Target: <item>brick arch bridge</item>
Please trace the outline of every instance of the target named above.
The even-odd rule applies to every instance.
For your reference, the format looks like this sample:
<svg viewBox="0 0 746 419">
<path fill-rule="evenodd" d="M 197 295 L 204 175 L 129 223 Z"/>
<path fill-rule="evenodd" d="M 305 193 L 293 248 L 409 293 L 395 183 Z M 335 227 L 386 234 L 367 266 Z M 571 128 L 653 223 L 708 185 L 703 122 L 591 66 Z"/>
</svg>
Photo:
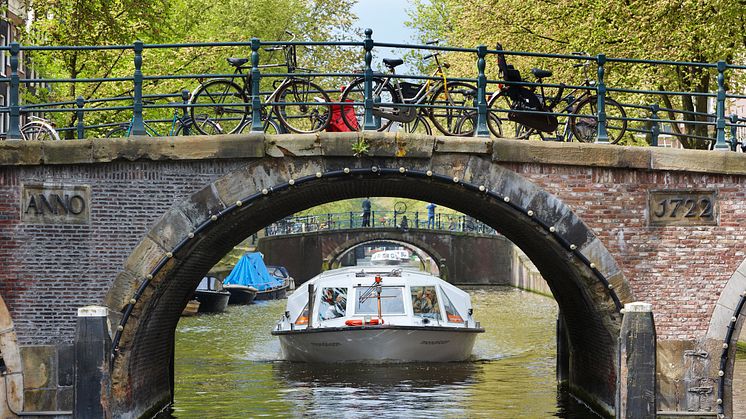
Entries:
<svg viewBox="0 0 746 419">
<path fill-rule="evenodd" d="M 22 382 L 23 393 L 8 396 L 27 411 L 69 408 L 63 397 L 39 399 L 37 393 L 66 394 L 70 383 L 62 361 L 75 339 L 75 309 L 92 303 L 109 307 L 114 356 L 109 380 L 102 381 L 106 410 L 114 416 L 138 417 L 163 407 L 171 399 L 173 336 L 183 306 L 202 275 L 234 245 L 274 220 L 325 202 L 363 196 L 409 197 L 453 208 L 485 222 L 522 249 L 545 277 L 562 312 L 570 348 L 569 386 L 585 400 L 611 415 L 615 404 L 617 340 L 621 324 L 620 305 L 637 300 L 652 303 L 657 330 L 659 406 L 662 410 L 691 411 L 713 409 L 717 397 L 730 404 L 730 383 L 723 379 L 724 389 L 692 401 L 688 387 L 718 382 L 718 366 L 709 360 L 720 355 L 727 330 L 718 328 L 708 336 L 708 327 L 722 323 L 712 315 L 732 283 L 741 281 L 737 268 L 744 260 L 746 161 L 740 154 L 512 141 L 407 136 L 400 134 L 357 133 L 275 137 L 259 134 L 197 138 L 94 140 L 48 143 L 0 143 L 0 235 L 5 239 L 0 249 L 0 292 L 9 309 L 4 321 L 15 334 L 23 362 L 7 372 L 16 375 L 33 363 L 46 363 L 47 376 Z M 707 225 L 675 224 L 652 226 L 648 201 L 659 192 L 696 189 L 715 194 L 714 223 Z M 351 144 L 362 135 L 371 146 L 367 157 L 352 158 Z M 61 197 L 77 195 L 83 206 Z M 707 354 L 692 361 L 689 351 Z"/>
<path fill-rule="evenodd" d="M 268 264 L 283 264 L 289 269 L 298 284 L 302 283 L 316 275 L 326 268 L 337 264 L 344 253 L 362 244 L 371 242 L 392 241 L 409 245 L 424 252 L 438 265 L 444 265 L 444 279 L 458 284 L 509 284 L 511 276 L 512 243 L 500 235 L 492 235 L 411 228 L 403 232 L 400 228 L 355 228 L 339 230 L 322 230 L 292 235 L 280 235 L 260 238 L 256 248 L 263 253 Z M 474 261 L 486 261 L 483 263 L 474 263 Z"/>
</svg>

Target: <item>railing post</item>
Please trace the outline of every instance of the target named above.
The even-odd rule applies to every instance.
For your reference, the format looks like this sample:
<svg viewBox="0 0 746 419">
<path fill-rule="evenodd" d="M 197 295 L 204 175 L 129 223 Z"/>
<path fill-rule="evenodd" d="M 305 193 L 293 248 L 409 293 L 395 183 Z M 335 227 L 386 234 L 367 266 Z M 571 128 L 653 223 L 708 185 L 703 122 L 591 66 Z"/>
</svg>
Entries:
<svg viewBox="0 0 746 419">
<path fill-rule="evenodd" d="M 371 227 L 375 228 L 375 222 L 376 218 L 375 215 L 375 211 L 371 211 Z"/>
<path fill-rule="evenodd" d="M 20 84 L 18 72 L 19 62 L 20 44 L 16 42 L 12 42 L 10 45 L 10 59 L 11 69 L 10 86 L 9 109 L 9 125 L 7 135 L 7 140 L 18 140 L 23 139 L 20 128 L 21 123 L 20 118 L 19 93 Z"/>
<path fill-rule="evenodd" d="M 350 228 L 354 228 L 353 219 L 353 213 L 351 210 L 349 213 L 349 218 Z"/>
<path fill-rule="evenodd" d="M 146 135 L 143 117 L 142 89 L 143 79 L 143 75 L 141 70 L 142 64 L 142 60 L 143 42 L 139 40 L 134 42 L 134 68 L 135 66 L 134 77 L 133 110 L 133 121 L 130 135 Z"/>
<path fill-rule="evenodd" d="M 731 142 L 730 147 L 731 151 L 737 151 L 738 144 L 737 131 L 738 117 L 735 113 L 730 115 L 731 128 L 730 132 L 731 138 Z"/>
<path fill-rule="evenodd" d="M 604 66 L 606 62 L 606 58 L 605 54 L 597 54 L 597 61 L 598 68 L 597 72 L 598 76 L 597 85 L 597 138 L 596 143 L 608 143 L 608 135 L 606 123 L 605 103 L 606 87 L 604 81 Z"/>
<path fill-rule="evenodd" d="M 658 140 L 660 132 L 659 119 L 658 113 L 659 109 L 659 105 L 654 103 L 651 107 L 651 120 L 652 124 L 651 129 L 651 146 L 656 147 L 658 146 Z"/>
<path fill-rule="evenodd" d="M 364 44 L 365 54 L 364 59 L 365 63 L 364 76 L 365 80 L 364 87 L 364 119 L 363 130 L 368 131 L 375 131 L 377 128 L 373 115 L 373 90 L 372 86 L 373 78 L 373 72 L 371 67 L 372 61 L 372 52 L 373 46 L 372 33 L 372 29 L 368 28 L 365 31 L 365 37 Z"/>
<path fill-rule="evenodd" d="M 717 92 L 716 113 L 716 141 L 715 148 L 719 150 L 726 150 L 729 148 L 727 143 L 725 141 L 725 101 L 726 97 L 725 84 L 725 78 L 724 73 L 726 69 L 726 62 L 721 60 L 717 64 L 717 69 L 718 73 L 717 78 L 717 82 L 718 88 Z"/>
<path fill-rule="evenodd" d="M 185 118 L 184 120 L 188 119 L 186 117 L 188 113 L 187 108 L 191 95 L 189 90 L 184 89 L 181 93 L 182 102 L 184 106 L 182 109 L 182 113 Z M 183 124 L 183 127 L 181 135 L 185 135 L 186 136 L 190 135 L 191 128 L 189 124 Z M 192 124 L 196 124 L 196 121 L 192 121 Z"/>
<path fill-rule="evenodd" d="M 485 59 L 487 52 L 487 48 L 484 44 L 477 46 L 477 66 L 478 70 L 477 85 L 477 94 L 475 106 L 477 107 L 477 118 L 474 135 L 478 137 L 489 137 L 490 133 L 487 124 L 487 104 L 486 91 L 487 79 L 485 73 Z"/>
<path fill-rule="evenodd" d="M 416 228 L 420 228 L 419 219 L 419 212 L 417 211 L 415 211 L 414 218 Z"/>
<path fill-rule="evenodd" d="M 252 119 L 251 132 L 262 132 L 264 129 L 261 119 L 262 104 L 260 94 L 260 86 L 261 74 L 259 68 L 259 56 L 260 40 L 257 38 L 251 38 L 251 47 L 252 51 L 251 55 L 252 67 L 251 73 L 252 83 Z"/>
<path fill-rule="evenodd" d="M 76 113 L 77 127 L 77 139 L 84 139 L 84 112 L 83 110 L 85 102 L 84 98 L 81 96 L 76 97 L 76 105 L 77 109 Z"/>
</svg>

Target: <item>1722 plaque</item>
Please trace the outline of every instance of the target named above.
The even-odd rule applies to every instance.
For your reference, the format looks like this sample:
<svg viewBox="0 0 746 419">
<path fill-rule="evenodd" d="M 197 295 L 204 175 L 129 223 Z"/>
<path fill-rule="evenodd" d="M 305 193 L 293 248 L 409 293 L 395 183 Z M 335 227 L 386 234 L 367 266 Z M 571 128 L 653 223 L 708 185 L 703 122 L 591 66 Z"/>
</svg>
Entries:
<svg viewBox="0 0 746 419">
<path fill-rule="evenodd" d="M 676 225 L 687 225 L 691 226 L 704 225 L 717 225 L 718 217 L 717 192 L 713 190 L 668 190 L 664 191 L 650 191 L 648 198 L 648 209 L 649 225 L 653 226 Z"/>
</svg>

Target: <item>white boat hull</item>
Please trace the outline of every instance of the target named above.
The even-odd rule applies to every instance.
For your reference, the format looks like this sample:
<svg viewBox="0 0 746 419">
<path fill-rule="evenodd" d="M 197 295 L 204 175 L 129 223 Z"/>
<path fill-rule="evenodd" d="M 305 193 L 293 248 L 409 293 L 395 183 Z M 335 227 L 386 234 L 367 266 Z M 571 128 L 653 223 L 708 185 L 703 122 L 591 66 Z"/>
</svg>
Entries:
<svg viewBox="0 0 746 419">
<path fill-rule="evenodd" d="M 279 337 L 284 358 L 290 361 L 331 363 L 338 362 L 446 362 L 467 360 L 471 354 L 477 334 L 485 330 L 445 327 L 375 326 L 287 331 L 272 331 Z"/>
</svg>

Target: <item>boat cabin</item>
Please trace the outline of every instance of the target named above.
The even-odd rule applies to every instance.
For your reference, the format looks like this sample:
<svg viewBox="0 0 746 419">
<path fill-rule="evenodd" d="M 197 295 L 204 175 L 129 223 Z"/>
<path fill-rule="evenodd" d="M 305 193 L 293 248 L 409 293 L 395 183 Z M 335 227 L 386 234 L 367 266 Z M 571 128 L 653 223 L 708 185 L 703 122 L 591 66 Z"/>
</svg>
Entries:
<svg viewBox="0 0 746 419">
<path fill-rule="evenodd" d="M 409 326 L 475 327 L 472 310 L 469 294 L 434 276 L 416 270 L 367 267 L 355 267 L 323 273 L 300 287 L 289 299 L 284 323 L 292 329 L 311 327 L 318 328 L 373 325 L 381 324 Z M 313 296 L 309 300 L 309 284 L 313 289 Z M 308 318 L 310 305 L 312 317 Z"/>
</svg>

